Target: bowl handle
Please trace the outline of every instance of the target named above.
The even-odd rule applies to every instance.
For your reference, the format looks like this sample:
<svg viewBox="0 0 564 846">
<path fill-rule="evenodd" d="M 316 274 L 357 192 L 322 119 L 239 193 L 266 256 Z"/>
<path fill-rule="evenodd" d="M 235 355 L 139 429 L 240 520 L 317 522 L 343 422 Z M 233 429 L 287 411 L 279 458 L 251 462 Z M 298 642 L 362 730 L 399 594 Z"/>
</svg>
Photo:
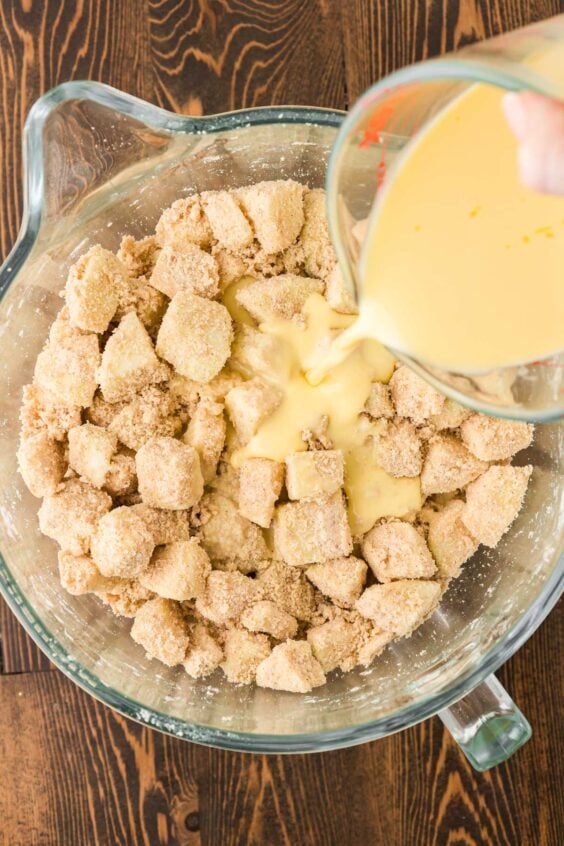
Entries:
<svg viewBox="0 0 564 846">
<path fill-rule="evenodd" d="M 438 715 L 475 770 L 483 772 L 506 760 L 531 738 L 532 732 L 530 724 L 494 675 L 490 675 L 475 689 L 449 707 L 440 711 Z"/>
</svg>

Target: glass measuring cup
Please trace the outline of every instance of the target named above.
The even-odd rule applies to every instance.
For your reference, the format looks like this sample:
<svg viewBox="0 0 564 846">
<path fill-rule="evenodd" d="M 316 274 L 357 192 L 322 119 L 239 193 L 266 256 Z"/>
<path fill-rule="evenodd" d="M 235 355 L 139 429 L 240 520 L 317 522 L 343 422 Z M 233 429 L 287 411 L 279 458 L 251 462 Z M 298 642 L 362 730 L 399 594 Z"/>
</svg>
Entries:
<svg viewBox="0 0 564 846">
<path fill-rule="evenodd" d="M 477 83 L 484 83 L 508 90 L 531 90 L 564 100 L 564 55 L 557 69 L 536 68 L 536 61 L 560 45 L 564 54 L 564 14 L 544 22 L 463 49 L 456 53 L 401 69 L 368 89 L 356 103 L 341 128 L 328 166 L 327 183 L 329 225 L 344 279 L 351 293 L 361 298 L 362 291 L 357 290 L 357 270 L 367 226 L 366 221 L 380 196 L 384 183 L 393 178 L 393 171 L 407 146 L 443 110 L 466 90 Z M 394 354 L 442 392 L 476 410 L 504 417 L 532 421 L 551 421 L 564 415 L 564 333 L 563 329 L 563 352 L 548 359 L 474 375 L 440 369 L 395 350 Z"/>
</svg>

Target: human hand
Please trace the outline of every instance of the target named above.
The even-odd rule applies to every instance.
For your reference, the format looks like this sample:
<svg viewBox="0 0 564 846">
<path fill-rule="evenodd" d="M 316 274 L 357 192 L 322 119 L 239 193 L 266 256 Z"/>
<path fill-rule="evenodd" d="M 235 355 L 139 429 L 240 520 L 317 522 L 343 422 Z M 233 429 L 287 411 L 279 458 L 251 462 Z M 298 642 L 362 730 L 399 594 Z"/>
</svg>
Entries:
<svg viewBox="0 0 564 846">
<path fill-rule="evenodd" d="M 520 178 L 525 186 L 546 193 L 564 195 L 564 102 L 553 99 L 534 92 L 527 91 L 518 93 L 507 93 L 502 100 L 503 110 L 508 123 L 519 143 L 518 162 Z"/>
</svg>

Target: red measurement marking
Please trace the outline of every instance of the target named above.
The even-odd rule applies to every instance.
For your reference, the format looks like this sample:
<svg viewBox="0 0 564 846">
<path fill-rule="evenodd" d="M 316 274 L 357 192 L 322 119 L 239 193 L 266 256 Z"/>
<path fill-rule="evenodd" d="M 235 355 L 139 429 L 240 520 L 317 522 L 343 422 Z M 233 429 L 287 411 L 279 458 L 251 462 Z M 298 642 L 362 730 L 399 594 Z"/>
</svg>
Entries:
<svg viewBox="0 0 564 846">
<path fill-rule="evenodd" d="M 557 368 L 563 368 L 564 365 L 557 362 L 546 361 L 536 360 L 538 361 L 531 362 L 531 366 L 537 366 Z"/>
</svg>

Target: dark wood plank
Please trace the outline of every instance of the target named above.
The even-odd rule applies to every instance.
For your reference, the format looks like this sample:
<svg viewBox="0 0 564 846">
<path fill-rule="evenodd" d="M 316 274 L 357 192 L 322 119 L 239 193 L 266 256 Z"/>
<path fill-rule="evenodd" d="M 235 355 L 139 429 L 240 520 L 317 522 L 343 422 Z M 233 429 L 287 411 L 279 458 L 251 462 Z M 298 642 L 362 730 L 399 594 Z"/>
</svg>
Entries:
<svg viewBox="0 0 564 846">
<path fill-rule="evenodd" d="M 55 668 L 27 634 L 10 610 L 4 601 L 0 596 L 0 674 L 11 674 L 25 672 L 36 672 Z"/>
<path fill-rule="evenodd" d="M 0 676 L 0 712 L 4 721 L 0 737 L 0 759 L 3 763 L 3 788 L 0 792 L 0 816 L 5 843 L 11 846 L 105 846 L 110 843 L 193 846 L 341 846 L 345 844 L 383 844 L 387 846 L 463 844 L 467 846 L 557 846 L 564 819 L 559 785 L 564 777 L 564 768 L 555 739 L 562 688 L 555 681 L 551 657 L 562 647 L 562 614 L 555 613 L 500 674 L 534 726 L 534 738 L 510 762 L 482 775 L 473 772 L 436 718 L 390 738 L 351 749 L 319 755 L 276 756 L 246 755 L 198 747 L 160 735 L 116 715 L 83 693 L 58 672 Z"/>
</svg>

